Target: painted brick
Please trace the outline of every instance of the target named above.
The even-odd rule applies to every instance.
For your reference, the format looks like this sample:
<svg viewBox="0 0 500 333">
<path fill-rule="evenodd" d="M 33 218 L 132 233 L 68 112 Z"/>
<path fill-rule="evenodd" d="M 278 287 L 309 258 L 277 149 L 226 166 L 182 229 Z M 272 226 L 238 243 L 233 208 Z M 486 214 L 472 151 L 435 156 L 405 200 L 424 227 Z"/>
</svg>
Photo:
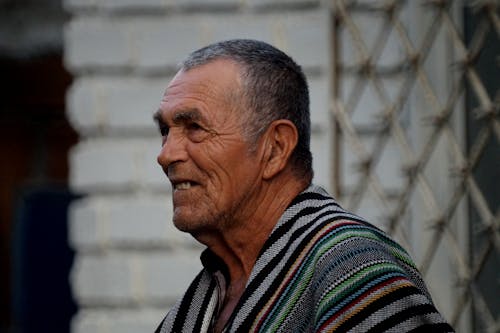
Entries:
<svg viewBox="0 0 500 333">
<path fill-rule="evenodd" d="M 308 7 L 314 5 L 318 5 L 320 1 L 318 0 L 245 0 L 245 4 L 250 7 L 261 8 L 268 8 L 270 7 L 274 8 L 278 7 L 282 9 L 285 9 L 289 7 Z"/>
<path fill-rule="evenodd" d="M 207 19 L 206 24 L 207 24 L 206 33 L 210 42 L 234 38 L 252 38 L 262 40 L 271 44 L 281 49 L 286 52 L 300 64 L 305 67 L 323 67 L 327 65 L 329 60 L 328 56 L 329 52 L 328 39 L 328 16 L 320 11 L 315 11 L 300 15 L 287 13 L 257 16 L 247 15 L 233 15 L 222 20 Z"/>
<path fill-rule="evenodd" d="M 107 122 L 102 107 L 102 95 L 97 86 L 90 83 L 89 80 L 77 79 L 73 83 L 68 92 L 66 97 L 67 103 L 67 109 L 66 113 L 71 124 L 81 135 L 88 135 L 104 127 Z"/>
<path fill-rule="evenodd" d="M 202 267 L 199 258 L 201 247 L 197 246 L 190 250 L 157 252 L 141 252 L 133 253 L 129 252 L 115 253 L 104 255 L 91 255 L 81 254 L 76 258 L 71 277 L 73 292 L 79 304 L 85 306 L 119 306 L 145 304 L 153 304 L 172 305 L 183 293 Z"/>
<path fill-rule="evenodd" d="M 235 9 L 239 8 L 243 4 L 245 0 L 172 0 L 172 5 L 173 5 L 182 9 L 188 9 L 201 11 L 205 11 L 209 10 L 211 11 L 224 10 Z"/>
<path fill-rule="evenodd" d="M 143 144 L 141 162 L 141 182 L 146 187 L 152 190 L 163 192 L 170 192 L 171 188 L 170 184 L 160 165 L 157 162 L 157 157 L 161 149 L 161 139 L 159 135 L 156 138 L 148 140 Z"/>
<path fill-rule="evenodd" d="M 71 325 L 71 333 L 101 333 L 108 332 L 106 325 L 108 322 L 108 313 L 103 311 L 99 311 L 79 310 L 76 315 L 72 318 Z"/>
<path fill-rule="evenodd" d="M 121 198 L 110 203 L 107 208 L 107 215 L 109 218 L 109 242 L 116 246 L 127 247 L 146 247 L 157 246 L 169 243 L 173 244 L 176 240 L 172 233 L 176 231 L 171 226 L 172 215 L 169 203 L 171 199 L 165 196 L 158 198 L 136 197 Z"/>
<path fill-rule="evenodd" d="M 100 211 L 97 206 L 95 198 L 85 198 L 71 202 L 69 210 L 69 236 L 70 242 L 73 248 L 80 251 L 84 251 L 100 249 L 104 247 L 107 236 L 105 233 L 105 229 L 102 220 L 102 216 L 99 216 Z"/>
<path fill-rule="evenodd" d="M 331 118 L 329 111 L 329 92 L 328 77 L 325 75 L 316 75 L 314 76 L 310 76 L 307 78 L 309 87 L 310 103 L 311 123 L 322 132 L 329 131 Z"/>
<path fill-rule="evenodd" d="M 173 304 L 185 291 L 191 282 L 198 273 L 202 267 L 199 257 L 200 250 L 192 251 L 175 251 L 167 253 L 161 253 L 146 255 L 142 260 L 143 269 L 144 297 L 150 302 L 165 304 Z"/>
<path fill-rule="evenodd" d="M 119 310 L 113 309 L 91 310 L 86 309 L 79 312 L 72 322 L 72 332 L 77 333 L 143 333 L 148 333 L 153 332 L 165 315 L 166 310 L 151 308 L 141 308 L 137 309 L 127 309 Z"/>
<path fill-rule="evenodd" d="M 153 120 L 152 115 L 157 109 L 170 78 L 146 79 L 131 79 L 127 80 L 119 79 L 101 82 L 100 87 L 106 92 L 105 99 L 105 109 L 108 116 L 110 129 L 115 132 L 119 132 L 124 130 L 133 131 L 143 130 L 147 135 L 156 134 L 156 126 Z"/>
<path fill-rule="evenodd" d="M 241 7 L 242 1 L 228 0 L 144 0 L 140 1 L 134 0 L 102 0 L 98 1 L 92 0 L 64 0 L 65 8 L 69 11 L 77 12 L 83 10 L 93 10 L 98 9 L 99 11 L 116 12 L 148 12 L 154 10 L 164 11 L 178 8 L 182 9 L 205 10 L 212 10 L 234 8 Z"/>
<path fill-rule="evenodd" d="M 164 194 L 157 194 L 153 196 L 94 196 L 77 201 L 72 204 L 70 211 L 70 237 L 73 247 L 82 252 L 97 251 L 105 249 L 119 249 L 128 248 L 145 249 L 168 248 L 192 248 L 195 242 L 190 235 L 177 231 L 172 222 L 172 216 L 171 197 Z"/>
<path fill-rule="evenodd" d="M 206 27 L 204 31 L 206 38 L 205 43 L 209 43 L 222 40 L 237 38 L 244 38 L 257 39 L 276 45 L 275 39 L 273 35 L 272 26 L 272 22 L 279 19 L 278 15 L 260 16 L 255 16 L 243 14 L 236 15 L 224 15 L 224 19 L 209 17 L 205 18 L 204 23 Z"/>
<path fill-rule="evenodd" d="M 132 60 L 132 53 L 129 28 L 125 22 L 111 19 L 87 18 L 83 19 L 77 18 L 70 21 L 65 30 L 65 63 L 68 68 L 74 71 L 84 68 L 93 67 L 103 68 L 106 67 L 127 67 L 131 66 Z"/>
<path fill-rule="evenodd" d="M 330 183 L 331 175 L 331 156 L 332 152 L 329 144 L 331 139 L 329 131 L 322 133 L 314 133 L 311 138 L 311 150 L 313 157 L 314 183 L 318 184 L 328 190 L 331 190 L 331 181 Z"/>
<path fill-rule="evenodd" d="M 137 22 L 134 42 L 136 46 L 137 59 L 137 66 L 142 67 L 160 68 L 177 64 L 191 51 L 212 42 L 235 38 L 251 38 L 263 40 L 276 46 L 288 52 L 301 64 L 314 67 L 323 66 L 328 63 L 328 44 L 326 24 L 327 16 L 318 12 L 304 15 L 277 14 L 261 16 L 242 14 L 223 15 L 224 19 L 217 18 L 205 15 L 197 15 L 182 17 L 174 17 L 167 21 L 163 20 L 151 20 L 147 22 Z M 183 40 L 183 43 L 176 43 L 177 40 Z M 318 47 L 318 40 L 322 41 Z"/>
<path fill-rule="evenodd" d="M 75 190 L 83 192 L 105 192 L 135 189 L 152 190 L 162 193 L 169 193 L 171 189 L 169 182 L 156 160 L 161 148 L 160 137 L 155 138 L 119 139 L 104 138 L 93 140 L 82 141 L 72 149 L 70 156 L 71 173 L 70 178 L 71 185 Z"/>
<path fill-rule="evenodd" d="M 152 117 L 159 103 L 170 78 L 152 78 L 148 79 L 115 77 L 102 78 L 84 78 L 77 80 L 72 86 L 68 96 L 68 115 L 73 126 L 83 135 L 87 136 L 97 133 L 115 134 L 122 135 L 124 131 L 149 135 L 156 133 L 156 127 Z"/>
<path fill-rule="evenodd" d="M 134 289 L 133 264 L 131 258 L 121 255 L 84 255 L 80 254 L 76 258 L 72 271 L 71 278 L 73 293 L 76 297 L 78 303 L 85 306 L 106 305 L 123 305 L 133 303 L 137 301 L 137 293 Z"/>
<path fill-rule="evenodd" d="M 137 145 L 134 145 L 134 140 L 121 140 L 115 141 L 107 139 L 84 141 L 77 144 L 70 152 L 70 182 L 71 186 L 74 190 L 84 192 L 129 190 L 137 185 L 138 177 L 137 154 Z"/>
<path fill-rule="evenodd" d="M 114 10 L 126 10 L 131 12 L 136 11 L 142 11 L 155 9 L 158 10 L 165 9 L 170 2 L 169 0 L 143 0 L 139 1 L 135 0 L 99 0 L 99 6 L 101 9 Z"/>
<path fill-rule="evenodd" d="M 305 67 L 323 67 L 328 65 L 328 15 L 319 11 L 303 15 L 291 14 L 277 14 L 261 16 L 242 14 L 224 15 L 224 19 L 203 15 L 191 15 L 187 16 L 145 20 L 140 18 L 117 19 L 113 20 L 95 19 L 80 19 L 70 24 L 67 29 L 67 62 L 69 67 L 75 70 L 97 67 L 137 67 L 146 70 L 162 69 L 174 67 L 191 51 L 214 41 L 235 38 L 252 38 L 264 40 L 286 51 Z M 112 40 L 113 44 L 104 46 L 107 40 Z"/>
<path fill-rule="evenodd" d="M 308 13 L 304 13 L 292 15 L 287 15 L 282 28 L 286 39 L 286 46 L 285 50 L 303 67 L 309 67 L 327 69 L 330 61 L 329 32 L 329 19 L 328 12 L 324 10 L 319 10 Z"/>
<path fill-rule="evenodd" d="M 176 17 L 174 16 L 167 19 L 163 18 L 159 19 L 137 20 L 133 22 L 134 29 L 133 36 L 134 49 L 136 60 L 136 66 L 148 69 L 155 68 L 174 67 L 193 50 L 203 46 L 203 27 L 199 16 Z"/>
<path fill-rule="evenodd" d="M 308 77 L 310 97 L 310 107 L 312 128 L 311 149 L 313 156 L 314 182 L 322 186 L 327 189 L 331 189 L 331 184 L 330 180 L 331 176 L 331 138 L 330 117 L 328 109 L 329 94 L 328 87 L 328 78 L 324 75 L 316 75 Z"/>
<path fill-rule="evenodd" d="M 245 6 L 252 9 L 262 10 L 270 8 L 285 10 L 291 8 L 308 8 L 319 5 L 321 1 L 317 0 L 241 0 L 237 1 L 233 0 L 145 0 L 141 1 L 133 0 L 64 0 L 65 8 L 69 11 L 74 11 L 94 9 L 113 11 L 142 12 L 148 10 L 162 10 L 178 8 L 182 9 L 186 8 L 199 11 L 210 10 L 212 11 L 220 9 L 224 10 L 235 9 Z"/>
<path fill-rule="evenodd" d="M 98 1 L 94 0 L 64 0 L 62 1 L 64 8 L 68 11 L 70 11 L 80 9 L 88 9 L 96 6 Z"/>
<path fill-rule="evenodd" d="M 157 310 L 148 312 L 142 311 L 138 313 L 134 313 L 134 311 L 129 310 L 127 311 L 121 311 L 110 315 L 108 323 L 108 333 L 150 333 L 154 331 L 164 317 L 166 313 Z"/>
</svg>

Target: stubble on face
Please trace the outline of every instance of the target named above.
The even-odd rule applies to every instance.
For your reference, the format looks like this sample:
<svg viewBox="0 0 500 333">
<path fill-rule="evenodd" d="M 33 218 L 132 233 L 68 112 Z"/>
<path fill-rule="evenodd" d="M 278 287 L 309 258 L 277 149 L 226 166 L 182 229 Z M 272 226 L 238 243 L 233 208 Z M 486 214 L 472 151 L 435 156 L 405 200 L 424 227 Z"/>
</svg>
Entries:
<svg viewBox="0 0 500 333">
<path fill-rule="evenodd" d="M 203 179 L 198 186 L 193 186 L 190 190 L 189 196 L 182 197 L 183 193 L 174 193 L 174 213 L 173 220 L 174 224 L 179 230 L 193 234 L 207 232 L 224 232 L 238 226 L 242 221 L 244 217 L 249 215 L 248 211 L 258 189 L 256 178 L 246 176 L 247 172 L 238 170 L 233 173 L 226 171 L 227 165 L 213 161 L 221 170 L 223 174 L 202 170 L 194 166 L 192 174 L 200 175 L 199 178 Z M 233 164 L 239 163 L 238 169 L 246 169 L 244 160 L 257 157 L 246 144 L 238 156 L 244 154 L 248 156 L 242 159 L 240 164 L 235 158 Z M 174 166 L 168 171 L 175 175 L 176 166 Z M 206 153 L 210 156 L 210 149 Z M 225 147 L 222 145 L 217 148 Z M 241 179 L 238 175 L 242 175 Z"/>
<path fill-rule="evenodd" d="M 236 64 L 226 62 L 224 66 L 215 68 L 202 65 L 202 70 L 195 73 L 199 82 L 191 79 L 196 68 L 184 73 L 179 73 L 173 81 L 175 89 L 170 96 L 168 89 L 164 98 L 166 109 L 175 104 L 172 118 L 182 110 L 174 109 L 181 105 L 189 105 L 189 109 L 198 110 L 211 120 L 211 135 L 201 142 L 196 143 L 185 141 L 185 147 L 189 157 L 186 161 L 171 163 L 165 170 L 169 178 L 192 181 L 190 188 L 173 188 L 174 215 L 173 220 L 175 226 L 180 230 L 194 234 L 213 231 L 222 231 L 235 227 L 239 222 L 242 212 L 246 214 L 258 183 L 256 158 L 254 146 L 249 144 L 243 134 L 241 107 L 235 103 L 238 94 L 239 72 Z"/>
</svg>

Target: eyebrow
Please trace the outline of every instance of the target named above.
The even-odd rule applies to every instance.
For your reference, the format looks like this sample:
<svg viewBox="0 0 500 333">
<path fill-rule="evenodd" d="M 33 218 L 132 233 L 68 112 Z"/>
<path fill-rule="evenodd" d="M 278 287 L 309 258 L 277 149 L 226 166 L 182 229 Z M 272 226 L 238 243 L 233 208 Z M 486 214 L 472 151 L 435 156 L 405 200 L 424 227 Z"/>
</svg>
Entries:
<svg viewBox="0 0 500 333">
<path fill-rule="evenodd" d="M 153 120 L 158 123 L 163 123 L 163 121 L 161 115 L 161 111 L 162 113 L 161 109 L 159 109 L 155 112 L 154 112 L 153 116 Z"/>
<path fill-rule="evenodd" d="M 172 120 L 174 124 L 178 124 L 183 122 L 192 121 L 201 121 L 206 123 L 205 119 L 202 115 L 199 110 L 195 109 L 186 109 L 188 110 L 180 111 L 175 113 Z M 153 114 L 153 120 L 157 122 L 159 124 L 163 124 L 167 123 L 162 119 L 162 111 L 163 110 L 159 109 Z"/>
<path fill-rule="evenodd" d="M 203 120 L 203 118 L 201 114 L 198 110 L 194 109 L 188 109 L 190 110 L 180 111 L 174 114 L 172 121 L 175 123 L 181 123 L 187 121 L 198 121 Z"/>
</svg>

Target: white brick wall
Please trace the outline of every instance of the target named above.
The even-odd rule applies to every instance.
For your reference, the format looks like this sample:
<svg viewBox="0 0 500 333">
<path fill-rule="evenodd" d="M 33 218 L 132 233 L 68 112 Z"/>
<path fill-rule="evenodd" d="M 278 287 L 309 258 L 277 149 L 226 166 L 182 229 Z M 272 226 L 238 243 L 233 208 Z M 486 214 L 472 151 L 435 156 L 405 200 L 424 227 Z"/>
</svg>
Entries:
<svg viewBox="0 0 500 333">
<path fill-rule="evenodd" d="M 72 150 L 70 156 L 70 182 L 73 189 L 85 196 L 70 207 L 70 240 L 77 253 L 71 276 L 73 292 L 80 309 L 72 323 L 72 333 L 152 332 L 168 309 L 184 290 L 200 268 L 199 255 L 201 248 L 191 237 L 176 230 L 171 223 L 170 186 L 156 162 L 160 141 L 152 117 L 177 63 L 191 51 L 216 40 L 231 38 L 257 38 L 271 43 L 292 55 L 305 69 L 310 81 L 312 118 L 314 131 L 312 144 L 317 183 L 330 186 L 330 156 L 328 145 L 330 138 L 328 107 L 329 15 L 319 1 L 303 0 L 207 0 L 103 0 L 65 0 L 65 7 L 72 16 L 65 28 L 65 64 L 75 77 L 67 96 L 68 118 L 80 135 L 80 141 Z"/>
<path fill-rule="evenodd" d="M 70 210 L 70 238 L 73 246 L 85 252 L 97 251 L 108 248 L 118 249 L 123 248 L 145 249 L 150 248 L 161 248 L 174 249 L 178 247 L 191 247 L 195 244 L 191 237 L 178 231 L 171 222 L 171 208 L 169 196 L 163 195 L 152 196 L 148 195 L 122 196 L 103 196 L 95 195 L 81 200 L 74 204 Z"/>
<path fill-rule="evenodd" d="M 170 186 L 155 160 L 161 144 L 152 119 L 167 83 L 174 73 L 176 64 L 192 50 L 217 40 L 232 38 L 257 38 L 273 44 L 288 53 L 304 67 L 309 80 L 313 129 L 312 145 L 316 183 L 331 188 L 331 163 L 334 158 L 342 158 L 342 181 L 346 191 L 352 191 L 359 178 L 359 158 L 348 146 L 343 155 L 332 157 L 331 140 L 329 83 L 330 45 L 330 24 L 329 1 L 306 0 L 65 0 L 65 7 L 72 15 L 65 29 L 65 63 L 74 76 L 73 84 L 67 96 L 68 117 L 80 135 L 80 141 L 70 153 L 70 182 L 73 190 L 86 195 L 70 208 L 70 240 L 77 253 L 71 277 L 74 296 L 81 308 L 72 323 L 72 331 L 77 333 L 152 332 L 163 316 L 200 268 L 198 255 L 201 249 L 190 237 L 177 231 L 171 222 Z M 352 117 L 353 126 L 362 133 L 361 140 L 369 152 L 374 143 L 372 135 L 383 105 L 368 84 Z M 396 192 L 404 182 L 400 149 L 391 141 L 376 168 L 376 173 L 385 189 Z M 364 11 L 353 17 L 370 47 L 380 22 L 379 17 Z M 381 202 L 373 199 L 366 197 L 360 204 L 358 212 L 377 224 L 386 212 Z M 393 35 L 389 35 L 387 47 L 377 63 L 382 66 L 393 65 L 402 58 Z M 340 54 L 347 63 L 361 61 L 347 37 Z M 400 78 L 392 77 L 384 81 L 387 97 L 393 101 L 401 85 Z M 353 77 L 342 76 L 343 100 L 347 99 L 353 86 Z M 423 248 L 418 240 L 417 223 L 411 226 L 410 241 Z M 409 121 L 411 115 L 405 112 L 400 119 L 404 127 L 410 130 L 415 127 Z"/>
<path fill-rule="evenodd" d="M 141 131 L 152 136 L 156 133 L 155 125 L 152 120 L 152 114 L 157 108 L 156 100 L 164 92 L 166 78 L 122 77 L 114 77 L 82 77 L 73 84 L 68 94 L 68 116 L 81 134 L 117 134 L 135 132 Z"/>
<path fill-rule="evenodd" d="M 120 310 L 105 308 L 103 309 L 84 309 L 79 312 L 73 320 L 72 329 L 72 333 L 107 333 L 111 332 L 132 333 L 150 333 L 154 331 L 151 328 L 151 323 L 156 321 L 164 315 L 164 311 L 154 308 L 128 309 L 122 309 Z"/>
<path fill-rule="evenodd" d="M 128 249 L 124 251 L 110 250 L 106 252 L 88 253 L 79 257 L 74 264 L 73 273 L 71 277 L 74 293 L 80 304 L 86 307 L 127 307 L 134 306 L 172 304 L 187 287 L 189 283 L 200 270 L 201 264 L 198 258 L 199 252 L 192 250 L 150 251 L 146 254 Z"/>
<path fill-rule="evenodd" d="M 67 65 L 70 69 L 84 65 L 88 67 L 104 67 L 113 68 L 129 66 L 132 62 L 132 47 L 125 22 L 116 22 L 115 20 L 107 18 L 106 20 L 93 17 L 84 17 L 86 18 L 72 20 L 67 27 L 65 40 L 66 46 L 66 61 Z"/>
<path fill-rule="evenodd" d="M 68 24 L 65 37 L 67 47 L 66 58 L 66 65 L 74 71 L 97 70 L 108 72 L 126 71 L 161 72 L 173 67 L 191 51 L 212 41 L 234 38 L 254 38 L 269 42 L 283 49 L 305 68 L 325 68 L 330 60 L 322 55 L 329 53 L 329 29 L 327 12 L 322 9 L 300 13 L 295 12 L 284 14 L 274 13 L 257 15 L 244 12 L 231 15 L 217 14 L 192 14 L 188 16 L 152 17 L 146 20 L 142 17 L 118 16 L 87 17 L 75 18 Z"/>
<path fill-rule="evenodd" d="M 147 190 L 158 190 L 166 193 L 170 188 L 161 169 L 156 162 L 156 158 L 161 144 L 159 136 L 152 138 L 148 135 L 140 138 L 127 136 L 128 131 L 124 129 L 124 135 L 116 137 L 96 137 L 83 140 L 74 147 L 70 155 L 70 181 L 73 188 L 79 191 L 88 192 L 130 191 Z M 146 116 L 151 119 L 148 111 Z"/>
<path fill-rule="evenodd" d="M 73 188 L 87 192 L 92 191 L 124 191 L 131 190 L 138 184 L 139 172 L 139 161 L 137 157 L 139 150 L 133 139 L 127 141 L 108 139 L 85 140 L 73 148 L 70 159 L 70 165 L 71 169 L 70 180 Z"/>
</svg>

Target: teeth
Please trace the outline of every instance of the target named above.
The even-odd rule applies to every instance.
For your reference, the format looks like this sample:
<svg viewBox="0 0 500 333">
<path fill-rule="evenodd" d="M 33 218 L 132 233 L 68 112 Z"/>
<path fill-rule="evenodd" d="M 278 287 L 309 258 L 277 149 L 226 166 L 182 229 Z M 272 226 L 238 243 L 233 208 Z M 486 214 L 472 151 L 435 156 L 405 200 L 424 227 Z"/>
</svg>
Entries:
<svg viewBox="0 0 500 333">
<path fill-rule="evenodd" d="M 176 190 L 186 190 L 190 188 L 191 187 L 191 183 L 189 182 L 181 182 L 183 183 L 176 184 L 175 187 Z"/>
</svg>

